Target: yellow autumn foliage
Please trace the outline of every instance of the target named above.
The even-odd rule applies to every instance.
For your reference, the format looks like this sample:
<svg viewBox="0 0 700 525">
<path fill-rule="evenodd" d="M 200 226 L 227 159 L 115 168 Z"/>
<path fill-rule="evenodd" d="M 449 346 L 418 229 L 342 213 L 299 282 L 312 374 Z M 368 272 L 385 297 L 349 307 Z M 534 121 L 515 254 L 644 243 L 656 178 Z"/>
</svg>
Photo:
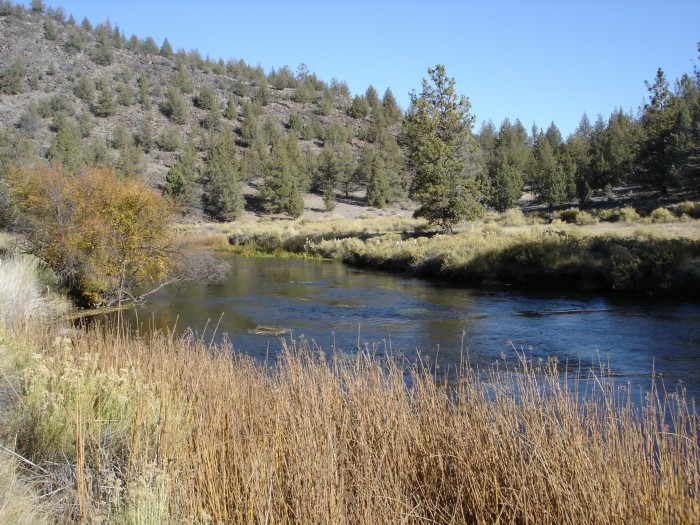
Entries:
<svg viewBox="0 0 700 525">
<path fill-rule="evenodd" d="M 163 280 L 173 265 L 174 252 L 170 248 L 171 234 L 169 224 L 171 205 L 159 193 L 136 179 L 118 177 L 112 169 L 89 169 L 79 174 L 68 173 L 60 167 L 35 166 L 31 168 L 13 168 L 8 171 L 5 191 L 9 200 L 14 229 L 23 235 L 26 250 L 39 257 L 63 278 L 74 293 L 91 306 L 119 301 L 145 282 Z"/>
</svg>

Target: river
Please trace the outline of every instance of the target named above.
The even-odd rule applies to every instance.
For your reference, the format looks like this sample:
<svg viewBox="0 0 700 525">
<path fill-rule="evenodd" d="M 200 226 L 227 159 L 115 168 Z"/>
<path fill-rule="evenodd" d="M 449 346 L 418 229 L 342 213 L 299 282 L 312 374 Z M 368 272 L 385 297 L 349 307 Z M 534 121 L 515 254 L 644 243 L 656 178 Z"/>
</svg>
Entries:
<svg viewBox="0 0 700 525">
<path fill-rule="evenodd" d="M 153 324 L 160 329 L 190 327 L 207 341 L 228 338 L 235 349 L 261 359 L 272 358 L 281 348 L 279 337 L 302 338 L 325 350 L 355 351 L 359 343 L 381 355 L 392 349 L 415 359 L 418 353 L 432 360 L 436 357 L 441 368 L 458 366 L 461 356 L 467 354 L 472 365 L 484 368 L 504 358 L 514 363 L 518 351 L 534 359 L 554 357 L 571 368 L 596 366 L 601 362 L 608 364 L 616 381 L 647 388 L 653 370 L 662 377 L 667 389 L 674 389 L 680 381 L 690 395 L 700 400 L 700 304 L 656 300 L 644 297 L 605 297 L 593 295 L 482 288 L 468 289 L 405 276 L 355 269 L 337 262 L 258 258 L 224 255 L 232 263 L 229 279 L 217 284 L 189 283 L 183 286 L 164 289 L 149 297 L 148 303 L 126 314 L 143 325 Z M 292 330 L 285 335 L 276 335 L 261 326 Z"/>
</svg>

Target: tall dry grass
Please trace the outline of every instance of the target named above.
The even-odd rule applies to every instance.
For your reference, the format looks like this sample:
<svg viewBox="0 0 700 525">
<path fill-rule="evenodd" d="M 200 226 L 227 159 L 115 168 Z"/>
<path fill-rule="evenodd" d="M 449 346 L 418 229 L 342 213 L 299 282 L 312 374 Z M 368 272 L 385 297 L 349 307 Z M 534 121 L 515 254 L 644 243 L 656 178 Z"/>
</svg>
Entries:
<svg viewBox="0 0 700 525">
<path fill-rule="evenodd" d="M 645 395 L 617 389 L 605 374 L 587 375 L 572 381 L 556 361 L 534 364 L 520 358 L 479 375 L 465 365 L 455 382 L 445 387 L 429 368 L 407 363 L 398 356 L 381 359 L 366 351 L 328 356 L 299 342 L 289 342 L 276 362 L 265 364 L 231 353 L 230 347 L 210 348 L 200 339 L 152 333 L 143 338 L 94 329 L 43 342 L 27 371 L 26 418 L 18 425 L 20 452 L 47 467 L 63 463 L 56 471 L 56 486 L 71 486 L 72 504 L 65 507 L 64 519 L 78 522 L 143 523 L 692 523 L 700 522 L 700 455 L 698 449 L 698 415 L 680 391 L 667 396 L 656 390 Z"/>
</svg>

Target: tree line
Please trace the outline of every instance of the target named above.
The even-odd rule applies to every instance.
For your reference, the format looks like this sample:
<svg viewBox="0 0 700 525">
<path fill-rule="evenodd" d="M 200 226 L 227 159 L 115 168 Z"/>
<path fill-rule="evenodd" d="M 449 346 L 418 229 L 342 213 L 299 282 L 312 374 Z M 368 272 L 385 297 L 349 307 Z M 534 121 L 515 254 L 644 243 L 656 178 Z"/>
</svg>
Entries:
<svg viewBox="0 0 700 525">
<path fill-rule="evenodd" d="M 529 133 L 520 121 L 504 120 L 498 128 L 489 120 L 476 132 L 468 98 L 458 95 L 455 83 L 440 64 L 430 70 L 420 93 L 412 92 L 410 106 L 404 113 L 389 88 L 381 97 L 371 84 L 364 93 L 352 97 L 345 82 L 324 83 L 302 63 L 295 73 L 287 66 L 265 73 L 260 66 L 252 67 L 242 61 L 205 60 L 196 50 L 175 52 L 166 38 L 160 47 L 151 39 L 128 38 L 107 20 L 94 28 L 87 18 L 81 24 L 36 0 L 30 10 L 45 14 L 44 38 L 61 41 L 66 52 L 86 51 L 96 65 L 112 64 L 115 48 L 164 58 L 171 69 L 167 78 L 151 78 L 145 69 L 136 76 L 92 77 L 86 71 L 73 80 L 73 99 L 50 94 L 30 104 L 17 122 L 0 130 L 0 169 L 34 159 L 31 136 L 46 119 L 53 134 L 45 159 L 76 173 L 87 167 L 110 167 L 123 177 L 143 174 L 146 154 L 153 150 L 175 153 L 161 191 L 183 209 L 201 208 L 215 220 L 234 220 L 248 204 L 297 217 L 303 212 L 302 192 L 311 191 L 322 194 L 326 208 L 332 210 L 337 198 L 363 198 L 369 206 L 382 207 L 409 197 L 418 202 L 417 214 L 447 229 L 461 221 L 478 217 L 487 207 L 501 212 L 515 205 L 527 189 L 544 205 L 558 206 L 575 200 L 585 206 L 595 194 L 623 185 L 640 185 L 666 193 L 678 189 L 698 190 L 698 140 L 700 133 L 700 74 L 696 69 L 670 84 L 660 68 L 648 88 L 648 102 L 635 114 L 617 110 L 607 119 L 599 115 L 593 124 L 585 113 L 574 133 L 564 139 L 554 123 L 543 129 L 533 126 Z M 20 58 L 0 72 L 0 91 L 4 97 L 38 88 L 37 79 L 27 74 L 27 64 Z M 108 140 L 92 135 L 97 122 L 114 118 L 124 108 L 139 104 L 143 120 L 135 130 L 117 121 Z M 193 74 L 199 69 L 228 79 L 194 85 Z M 240 190 L 243 180 L 258 185 L 259 195 L 246 203 Z M 2 1 L 0 14 L 18 16 L 21 7 Z M 287 106 L 284 119 L 271 110 Z"/>
</svg>

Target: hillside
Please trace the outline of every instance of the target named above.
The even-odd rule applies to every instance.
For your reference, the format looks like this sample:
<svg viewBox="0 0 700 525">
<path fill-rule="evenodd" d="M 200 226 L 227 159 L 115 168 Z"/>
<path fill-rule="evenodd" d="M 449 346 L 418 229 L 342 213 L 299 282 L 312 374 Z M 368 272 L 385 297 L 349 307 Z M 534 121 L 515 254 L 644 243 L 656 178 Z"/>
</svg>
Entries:
<svg viewBox="0 0 700 525">
<path fill-rule="evenodd" d="M 440 65 L 429 72 L 436 87 L 426 82 L 417 98 L 427 108 L 438 100 L 461 108 L 455 168 L 439 174 L 431 151 L 422 167 L 407 155 L 426 137 L 445 139 L 434 129 L 452 129 L 442 123 L 435 128 L 415 126 L 417 107 L 404 115 L 389 88 L 382 96 L 371 86 L 353 97 L 344 81 L 320 79 L 304 64 L 265 71 L 261 65 L 252 67 L 243 60 L 203 58 L 197 50 L 173 50 L 169 42 L 133 35 L 128 38 L 107 20 L 96 25 L 86 19 L 78 22 L 59 9 L 44 8 L 39 0 L 35 10 L 0 0 L 0 178 L 8 166 L 43 162 L 59 163 L 75 173 L 86 167 L 109 167 L 120 175 L 138 177 L 177 201 L 183 220 L 235 220 L 249 214 L 315 218 L 332 214 L 349 217 L 410 213 L 418 205 L 409 200 L 409 187 L 423 214 L 439 209 L 437 221 L 454 214 L 456 222 L 467 218 L 462 212 L 470 208 L 478 216 L 484 208 L 500 212 L 519 206 L 528 211 L 550 211 L 575 206 L 591 209 L 635 205 L 646 215 L 658 207 L 696 200 L 700 194 L 700 71 L 695 70 L 670 83 L 660 68 L 648 84 L 649 98 L 635 115 L 616 110 L 606 120 L 601 114 L 592 123 L 584 113 L 578 128 L 565 138 L 553 122 L 546 130 L 533 127 L 529 133 L 520 121 L 506 119 L 498 126 L 487 120 L 476 133 L 467 98 L 459 107 L 453 80 Z M 442 206 L 454 197 L 465 201 Z M 435 108 L 434 116 L 450 113 Z"/>
<path fill-rule="evenodd" d="M 168 172 L 190 141 L 196 147 L 196 172 L 200 178 L 206 167 L 207 153 L 217 133 L 227 128 L 233 131 L 243 193 L 248 195 L 248 211 L 260 205 L 253 196 L 265 175 L 265 161 L 272 143 L 293 134 L 302 160 L 300 188 L 303 192 L 315 187 L 313 176 L 319 152 L 328 144 L 337 149 L 339 158 L 350 165 L 337 179 L 352 179 L 362 150 L 372 142 L 391 141 L 390 153 L 397 158 L 395 177 L 401 177 L 403 160 L 395 140 L 401 115 L 391 93 L 381 101 L 371 87 L 368 96 L 351 97 L 345 82 L 320 80 L 302 65 L 295 74 L 288 67 L 266 74 L 261 67 L 251 67 L 241 60 L 217 61 L 202 57 L 197 51 L 173 51 L 167 41 L 159 46 L 151 38 L 127 37 L 107 21 L 93 27 L 87 19 L 79 24 L 59 10 L 38 13 L 4 2 L 0 11 L 0 123 L 3 135 L 0 141 L 0 168 L 3 154 L 6 163 L 41 158 L 70 164 L 69 155 L 79 156 L 84 163 L 106 163 L 124 169 L 156 187 L 164 188 Z M 363 195 L 362 183 L 353 179 L 336 185 L 336 191 L 350 202 Z M 79 145 L 54 146 L 62 127 L 80 131 Z M 185 207 L 196 216 L 201 210 L 201 185 L 197 184 Z M 307 193 L 307 209 L 310 214 L 319 204 Z M 30 138 L 31 150 L 25 153 L 19 143 Z M 106 112 L 103 107 L 103 95 L 112 100 Z M 383 101 L 389 104 L 392 112 L 384 111 Z M 393 199 L 405 196 L 405 187 Z"/>
</svg>

